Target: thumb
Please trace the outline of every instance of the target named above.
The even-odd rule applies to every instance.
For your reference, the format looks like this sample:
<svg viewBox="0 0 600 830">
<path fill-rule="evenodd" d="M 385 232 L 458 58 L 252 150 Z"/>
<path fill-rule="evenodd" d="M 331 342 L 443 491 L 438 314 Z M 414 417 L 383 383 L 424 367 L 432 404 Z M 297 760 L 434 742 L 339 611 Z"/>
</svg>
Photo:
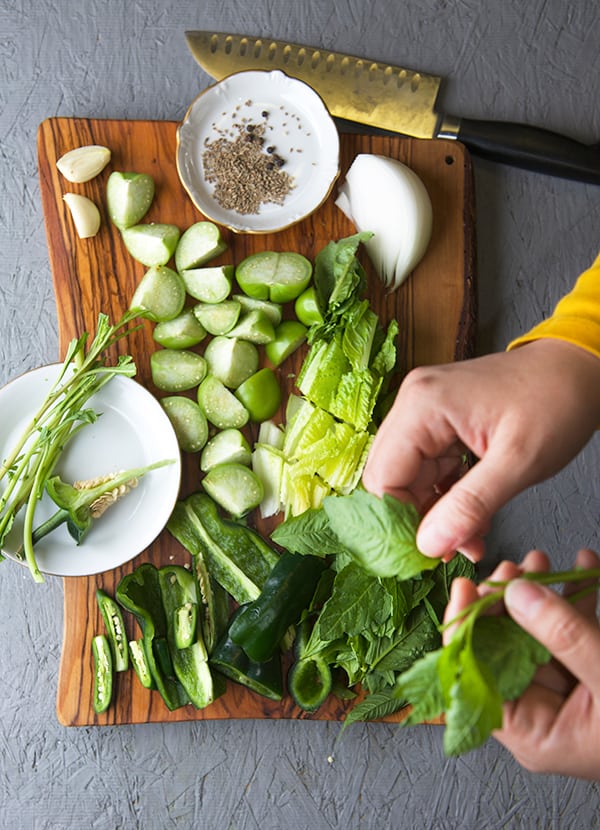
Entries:
<svg viewBox="0 0 600 830">
<path fill-rule="evenodd" d="M 489 453 L 479 461 L 436 502 L 426 514 L 420 524 L 417 535 L 417 545 L 424 554 L 435 557 L 441 557 L 460 549 L 465 544 L 477 537 L 487 527 L 495 512 L 521 489 L 515 479 L 514 468 L 507 467 L 504 459 L 494 458 L 493 454 Z"/>
<path fill-rule="evenodd" d="M 556 659 L 568 669 L 572 675 L 591 689 L 600 691 L 600 628 L 594 620 L 587 619 L 579 611 L 549 588 L 523 579 L 518 579 L 509 583 L 505 592 L 505 604 L 509 613 L 520 625 L 548 649 Z"/>
</svg>

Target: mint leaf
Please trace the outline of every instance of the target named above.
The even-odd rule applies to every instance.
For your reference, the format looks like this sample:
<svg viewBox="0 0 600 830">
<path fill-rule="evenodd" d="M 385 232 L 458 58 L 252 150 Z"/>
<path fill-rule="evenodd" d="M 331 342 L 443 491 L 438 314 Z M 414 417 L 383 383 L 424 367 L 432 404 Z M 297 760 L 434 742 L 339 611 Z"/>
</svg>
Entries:
<svg viewBox="0 0 600 830">
<path fill-rule="evenodd" d="M 356 490 L 345 497 L 329 496 L 324 499 L 323 506 L 333 532 L 359 565 L 371 574 L 382 577 L 396 576 L 401 579 L 409 579 L 426 570 L 434 569 L 440 561 L 427 557 L 420 552 L 416 545 L 416 532 L 419 521 L 418 513 L 412 505 L 403 503 L 386 494 L 381 498 L 362 490 Z"/>
</svg>

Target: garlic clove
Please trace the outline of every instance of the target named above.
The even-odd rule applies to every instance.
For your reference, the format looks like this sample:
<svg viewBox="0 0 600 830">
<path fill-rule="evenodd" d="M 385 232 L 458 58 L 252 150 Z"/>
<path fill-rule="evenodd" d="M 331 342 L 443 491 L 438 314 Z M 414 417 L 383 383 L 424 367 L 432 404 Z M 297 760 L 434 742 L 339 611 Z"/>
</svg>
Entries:
<svg viewBox="0 0 600 830">
<path fill-rule="evenodd" d="M 94 202 L 87 197 L 79 194 L 67 193 L 62 197 L 68 207 L 72 217 L 78 236 L 83 239 L 95 236 L 100 228 L 101 220 L 100 212 Z"/>
<path fill-rule="evenodd" d="M 86 145 L 69 151 L 56 161 L 56 165 L 63 176 L 72 183 L 83 183 L 90 180 L 100 173 L 109 162 L 111 157 L 111 152 L 107 147 L 98 145 Z"/>
</svg>

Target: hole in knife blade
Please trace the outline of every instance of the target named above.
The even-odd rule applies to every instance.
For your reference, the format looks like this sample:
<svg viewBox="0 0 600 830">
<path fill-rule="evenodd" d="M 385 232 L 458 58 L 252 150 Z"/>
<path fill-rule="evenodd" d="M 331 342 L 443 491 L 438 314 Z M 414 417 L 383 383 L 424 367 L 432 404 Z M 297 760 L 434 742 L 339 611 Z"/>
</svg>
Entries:
<svg viewBox="0 0 600 830">
<path fill-rule="evenodd" d="M 384 85 L 388 84 L 391 79 L 393 75 L 394 69 L 390 66 L 386 66 L 383 72 L 383 81 Z"/>
<path fill-rule="evenodd" d="M 304 63 L 304 60 L 306 56 L 306 51 L 304 48 L 300 48 L 298 52 L 297 59 L 297 65 L 300 66 Z"/>
<path fill-rule="evenodd" d="M 225 42 L 224 50 L 226 54 L 230 54 L 232 50 L 233 44 L 233 39 L 230 37 L 226 37 Z"/>
<path fill-rule="evenodd" d="M 248 46 L 248 42 L 247 38 L 242 38 L 240 41 L 240 46 L 239 53 L 241 56 L 245 56 L 247 51 Z"/>
<path fill-rule="evenodd" d="M 312 53 L 311 60 L 311 67 L 312 69 L 316 69 L 320 62 L 321 56 L 320 57 L 320 52 L 317 50 Z"/>
<path fill-rule="evenodd" d="M 261 54 L 262 50 L 262 42 L 259 38 L 255 42 L 253 52 L 255 58 L 259 58 Z"/>
<path fill-rule="evenodd" d="M 268 53 L 268 57 L 269 61 L 273 61 L 275 59 L 277 50 L 277 45 L 275 42 L 271 42 L 269 46 Z"/>
<path fill-rule="evenodd" d="M 218 47 L 218 37 L 216 34 L 211 37 L 210 42 L 210 49 L 213 54 L 217 51 Z"/>
<path fill-rule="evenodd" d="M 291 52 L 292 52 L 291 46 L 287 45 L 286 45 L 283 50 L 283 60 L 286 65 L 289 61 L 291 56 Z"/>
<path fill-rule="evenodd" d="M 350 59 L 347 57 L 343 57 L 341 61 L 340 68 L 341 74 L 345 74 L 346 70 L 349 68 L 350 64 Z"/>
<path fill-rule="evenodd" d="M 325 63 L 325 67 L 326 71 L 331 71 L 334 67 L 335 61 L 335 57 L 333 54 L 329 54 L 326 59 Z"/>
</svg>

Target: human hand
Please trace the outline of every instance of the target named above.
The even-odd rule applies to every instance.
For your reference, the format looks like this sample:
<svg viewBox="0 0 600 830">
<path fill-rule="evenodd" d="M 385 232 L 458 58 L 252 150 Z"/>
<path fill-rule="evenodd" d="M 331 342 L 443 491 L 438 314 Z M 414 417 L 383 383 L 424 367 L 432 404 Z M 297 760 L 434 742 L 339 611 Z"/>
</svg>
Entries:
<svg viewBox="0 0 600 830">
<path fill-rule="evenodd" d="M 548 571 L 548 558 L 539 551 L 531 551 L 520 566 L 504 561 L 489 578 L 498 581 L 511 580 L 505 591 L 504 609 L 514 620 L 546 647 L 553 655 L 552 661 L 538 670 L 532 683 L 519 699 L 503 704 L 503 727 L 493 735 L 507 748 L 521 765 L 533 772 L 556 773 L 593 780 L 600 780 L 600 626 L 596 617 L 597 590 L 575 600 L 573 596 L 589 583 L 570 583 L 563 593 L 564 597 L 570 596 L 574 599 L 570 603 L 545 586 L 517 578 L 525 571 Z M 445 621 L 453 620 L 461 610 L 492 589 L 483 584 L 477 588 L 471 581 L 458 578 L 452 583 L 451 596 L 445 614 Z M 600 557 L 589 550 L 581 550 L 575 562 L 579 568 L 599 568 Z M 452 631 L 450 627 L 445 634 L 446 641 L 450 638 Z"/>
<path fill-rule="evenodd" d="M 402 500 L 411 500 L 423 515 L 416 541 L 423 554 L 444 558 L 459 550 L 476 562 L 484 556 L 484 535 L 495 512 L 520 491 L 558 472 L 582 449 L 600 423 L 600 359 L 578 347 L 559 340 L 541 339 L 508 352 L 436 367 L 422 367 L 409 373 L 401 386 L 392 408 L 378 430 L 363 475 L 364 487 L 380 496 L 386 491 Z M 457 480 L 466 448 L 480 460 Z M 434 503 L 435 494 L 443 493 Z"/>
</svg>

